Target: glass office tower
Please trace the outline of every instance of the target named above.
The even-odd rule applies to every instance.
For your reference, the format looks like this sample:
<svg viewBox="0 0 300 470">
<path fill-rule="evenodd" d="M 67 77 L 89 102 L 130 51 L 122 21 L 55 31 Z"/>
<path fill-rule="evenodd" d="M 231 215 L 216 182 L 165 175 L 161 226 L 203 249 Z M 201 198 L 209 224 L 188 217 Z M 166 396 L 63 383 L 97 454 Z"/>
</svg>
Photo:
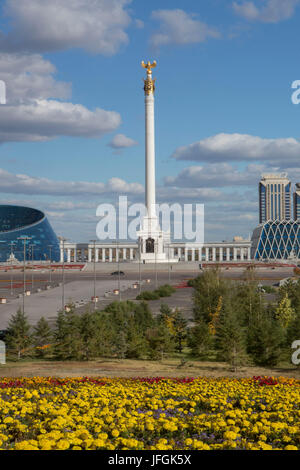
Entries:
<svg viewBox="0 0 300 470">
<path fill-rule="evenodd" d="M 294 194 L 294 219 L 300 221 L 300 183 L 296 183 L 296 188 Z"/>
<path fill-rule="evenodd" d="M 262 175 L 262 178 L 259 184 L 259 218 L 260 224 L 272 220 L 291 220 L 291 183 L 287 177 L 287 174 L 283 173 L 281 174 L 268 174 Z"/>
</svg>

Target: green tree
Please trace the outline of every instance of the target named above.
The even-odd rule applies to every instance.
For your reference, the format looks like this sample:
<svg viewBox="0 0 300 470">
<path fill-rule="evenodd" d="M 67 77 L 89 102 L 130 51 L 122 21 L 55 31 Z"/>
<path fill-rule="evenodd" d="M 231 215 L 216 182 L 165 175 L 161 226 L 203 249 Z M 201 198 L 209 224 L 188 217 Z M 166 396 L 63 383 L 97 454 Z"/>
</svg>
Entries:
<svg viewBox="0 0 300 470">
<path fill-rule="evenodd" d="M 194 308 L 194 318 L 196 322 L 202 320 L 208 323 L 211 321 L 211 315 L 215 312 L 218 307 L 219 298 L 221 297 L 224 299 L 228 296 L 231 290 L 231 284 L 225 279 L 221 278 L 220 273 L 218 269 L 210 269 L 202 275 L 197 277 L 193 282 L 194 290 L 193 296 Z"/>
<path fill-rule="evenodd" d="M 176 350 L 180 353 L 182 353 L 183 347 L 186 341 L 187 335 L 187 322 L 185 318 L 183 316 L 179 309 L 176 309 L 172 316 L 173 318 L 174 335 L 175 345 Z"/>
<path fill-rule="evenodd" d="M 35 348 L 36 355 L 41 358 L 45 358 L 49 353 L 51 351 L 53 338 L 53 333 L 47 321 L 44 317 L 41 317 L 36 326 L 34 326 L 32 338 L 33 338 L 33 344 Z"/>
<path fill-rule="evenodd" d="M 57 359 L 65 360 L 74 359 L 79 359 L 81 356 L 81 346 L 82 346 L 80 334 L 80 317 L 76 314 L 73 306 L 70 306 L 70 310 L 65 312 L 61 311 L 58 313 L 54 333 L 55 340 L 54 353 Z"/>
<path fill-rule="evenodd" d="M 79 325 L 80 337 L 82 349 L 82 354 L 84 359 L 88 361 L 95 352 L 96 336 L 96 318 L 94 313 L 86 312 L 80 317 Z"/>
<path fill-rule="evenodd" d="M 281 326 L 278 321 L 274 320 L 268 312 L 264 311 L 262 315 L 260 315 L 253 319 L 247 331 L 247 351 L 256 365 L 263 366 L 274 366 L 278 364 L 284 343 L 284 333 Z"/>
<path fill-rule="evenodd" d="M 6 341 L 7 347 L 16 353 L 19 361 L 21 356 L 26 354 L 28 349 L 32 343 L 32 339 L 30 333 L 31 327 L 25 314 L 19 309 L 16 314 L 12 316 L 9 322 L 8 327 L 8 331 L 6 337 Z"/>
<path fill-rule="evenodd" d="M 159 359 L 163 360 L 164 354 L 172 352 L 174 349 L 174 345 L 171 334 L 169 330 L 165 324 L 159 323 L 156 327 L 151 328 L 146 331 L 146 337 L 148 344 L 149 355 L 150 359 L 158 360 Z"/>
<path fill-rule="evenodd" d="M 291 301 L 288 296 L 288 293 L 286 292 L 283 297 L 275 311 L 275 316 L 278 321 L 283 328 L 286 329 L 294 318 L 295 316 L 295 311 L 291 306 Z"/>
<path fill-rule="evenodd" d="M 218 352 L 218 357 L 220 360 L 228 362 L 234 371 L 240 366 L 247 362 L 245 342 L 244 334 L 239 321 L 237 312 L 234 311 L 231 306 L 226 305 L 220 317 L 216 330 L 216 348 Z"/>
<path fill-rule="evenodd" d="M 203 320 L 198 321 L 196 325 L 189 330 L 188 331 L 188 345 L 191 349 L 192 356 L 198 357 L 202 359 L 206 358 L 213 344 L 213 339 L 209 329 L 209 325 Z"/>
</svg>

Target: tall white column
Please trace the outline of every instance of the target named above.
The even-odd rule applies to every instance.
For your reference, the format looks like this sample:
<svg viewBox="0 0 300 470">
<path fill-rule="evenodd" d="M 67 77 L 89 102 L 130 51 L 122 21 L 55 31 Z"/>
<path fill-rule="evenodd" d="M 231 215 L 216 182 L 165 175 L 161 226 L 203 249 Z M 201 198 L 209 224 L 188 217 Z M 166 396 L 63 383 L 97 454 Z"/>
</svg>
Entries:
<svg viewBox="0 0 300 470">
<path fill-rule="evenodd" d="M 249 261 L 251 258 L 251 249 L 252 248 L 248 247 L 248 251 L 247 258 Z"/>
<path fill-rule="evenodd" d="M 95 258 L 95 262 L 98 263 L 99 261 L 99 248 L 95 248 L 95 252 L 94 254 Z"/>
<path fill-rule="evenodd" d="M 235 262 L 237 259 L 237 248 L 234 247 L 233 250 L 233 258 Z"/>
<path fill-rule="evenodd" d="M 219 250 L 219 261 L 222 262 L 223 262 L 223 247 L 220 247 Z"/>
<path fill-rule="evenodd" d="M 62 263 L 64 259 L 64 251 L 62 247 L 60 249 L 60 262 Z"/>
<path fill-rule="evenodd" d="M 209 260 L 209 249 L 207 246 L 205 249 L 205 261 L 208 262 Z"/>
<path fill-rule="evenodd" d="M 88 262 L 92 262 L 92 248 L 88 248 Z"/>
<path fill-rule="evenodd" d="M 106 249 L 104 248 L 102 248 L 102 262 L 105 262 L 106 260 Z"/>
<path fill-rule="evenodd" d="M 123 250 L 123 260 L 126 260 L 127 258 L 127 250 L 125 247 Z"/>
<path fill-rule="evenodd" d="M 112 248 L 109 248 L 109 262 L 112 262 L 112 257 L 113 253 L 112 252 Z"/>
<path fill-rule="evenodd" d="M 155 138 L 154 115 L 154 95 L 152 91 L 149 95 L 146 92 L 145 99 L 145 155 L 146 163 L 145 161 L 146 201 L 146 205 L 148 213 L 148 217 L 152 218 L 156 218 L 155 208 L 155 204 L 156 200 L 155 195 Z M 152 74 L 150 68 L 150 73 L 147 73 L 147 80 L 152 80 Z"/>
<path fill-rule="evenodd" d="M 212 250 L 212 259 L 215 263 L 216 259 L 216 247 L 213 247 Z"/>
<path fill-rule="evenodd" d="M 70 263 L 71 261 L 71 249 L 68 248 L 67 251 L 67 262 Z"/>
</svg>

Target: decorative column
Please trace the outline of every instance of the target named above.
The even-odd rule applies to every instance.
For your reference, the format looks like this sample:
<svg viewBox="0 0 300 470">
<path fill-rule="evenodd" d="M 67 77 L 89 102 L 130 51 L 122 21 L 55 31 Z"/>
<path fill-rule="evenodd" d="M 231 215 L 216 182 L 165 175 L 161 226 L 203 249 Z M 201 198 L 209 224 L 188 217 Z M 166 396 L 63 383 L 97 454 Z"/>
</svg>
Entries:
<svg viewBox="0 0 300 470">
<path fill-rule="evenodd" d="M 88 248 L 88 262 L 92 262 L 92 249 L 90 248 Z"/>
<path fill-rule="evenodd" d="M 94 254 L 95 258 L 95 262 L 98 263 L 99 261 L 99 248 L 95 248 L 95 252 Z"/>
<path fill-rule="evenodd" d="M 155 202 L 156 204 L 155 191 L 155 139 L 154 116 L 154 102 L 155 80 L 152 79 L 152 68 L 156 67 L 156 60 L 151 65 L 150 61 L 146 64 L 142 61 L 142 65 L 147 71 L 147 77 L 144 81 L 145 101 L 145 156 L 146 162 L 145 166 L 146 196 L 146 206 L 148 214 L 147 214 L 150 219 L 156 219 Z"/>
<path fill-rule="evenodd" d="M 230 261 L 230 249 L 228 246 L 226 249 L 226 261 Z"/>
<path fill-rule="evenodd" d="M 223 262 L 223 247 L 220 247 L 219 250 L 219 261 L 222 262 Z"/>
<path fill-rule="evenodd" d="M 205 261 L 208 262 L 209 260 L 209 249 L 207 246 L 205 249 Z"/>
<path fill-rule="evenodd" d="M 215 263 L 216 259 L 216 247 L 213 247 L 212 250 L 212 261 L 214 261 Z"/>
<path fill-rule="evenodd" d="M 71 250 L 69 247 L 67 250 L 67 262 L 70 263 L 71 261 Z"/>
<path fill-rule="evenodd" d="M 248 251 L 247 258 L 249 261 L 251 258 L 251 249 L 252 248 L 248 247 Z"/>
<path fill-rule="evenodd" d="M 112 253 L 112 248 L 109 248 L 109 262 L 112 262 L 113 255 L 112 257 L 113 254 Z"/>
<path fill-rule="evenodd" d="M 237 249 L 235 246 L 233 249 L 233 257 L 234 261 L 237 261 Z"/>
<path fill-rule="evenodd" d="M 102 248 L 102 262 L 105 262 L 106 260 L 106 249 L 104 248 Z"/>
</svg>

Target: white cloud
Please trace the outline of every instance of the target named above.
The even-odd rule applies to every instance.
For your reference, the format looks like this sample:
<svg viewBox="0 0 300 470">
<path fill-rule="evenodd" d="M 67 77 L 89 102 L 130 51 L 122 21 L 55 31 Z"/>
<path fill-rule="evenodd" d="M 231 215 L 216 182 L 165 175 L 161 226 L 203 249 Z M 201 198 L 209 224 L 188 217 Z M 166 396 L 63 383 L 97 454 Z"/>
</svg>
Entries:
<svg viewBox="0 0 300 470">
<path fill-rule="evenodd" d="M 10 19 L 11 29 L 6 35 L 2 34 L 0 42 L 0 49 L 6 51 L 43 52 L 63 50 L 73 48 L 82 48 L 89 52 L 110 55 L 115 54 L 121 46 L 128 44 L 128 37 L 125 31 L 131 21 L 130 17 L 125 8 L 132 0 L 53 0 L 49 1 L 41 0 L 6 0 L 4 11 Z"/>
<path fill-rule="evenodd" d="M 106 183 L 99 182 L 67 181 L 57 181 L 44 178 L 33 177 L 23 174 L 12 174 L 0 168 L 0 192 L 9 194 L 44 195 L 68 196 L 99 195 L 109 195 L 114 196 L 118 194 L 138 195 L 144 193 L 144 189 L 142 185 L 138 183 L 129 183 L 119 178 L 112 178 Z"/>
<path fill-rule="evenodd" d="M 294 15 L 296 7 L 299 3 L 299 0 L 264 0 L 264 6 L 258 8 L 253 1 L 244 1 L 241 3 L 233 2 L 233 8 L 237 14 L 241 16 L 250 21 L 257 21 L 265 23 L 276 23 L 290 18 Z"/>
<path fill-rule="evenodd" d="M 161 23 L 159 31 L 158 31 L 152 35 L 150 41 L 152 45 L 156 47 L 158 46 L 170 44 L 177 44 L 184 45 L 186 44 L 203 42 L 210 38 L 219 38 L 220 34 L 217 30 L 196 19 L 195 14 L 190 14 L 180 9 L 176 9 L 174 10 L 157 10 L 152 12 L 152 17 Z"/>
<path fill-rule="evenodd" d="M 262 172 L 266 171 L 266 167 L 263 165 L 256 165 L 252 164 L 247 166 L 246 170 L 240 170 L 227 163 L 220 163 L 216 164 L 209 164 L 205 166 L 193 166 L 185 168 L 175 177 L 166 177 L 165 182 L 166 186 L 173 186 L 190 188 L 205 187 L 218 187 L 216 188 L 231 186 L 247 186 L 256 184 L 259 179 Z"/>
<path fill-rule="evenodd" d="M 0 53 L 0 66 L 1 80 L 5 80 L 7 92 L 7 103 L 12 104 L 28 102 L 33 99 L 46 99 L 54 97 L 60 99 L 70 98 L 71 93 L 71 83 L 56 81 L 54 77 L 56 70 L 55 66 L 49 61 L 45 59 L 39 54 L 18 54 Z"/>
<path fill-rule="evenodd" d="M 300 160 L 300 142 L 293 138 L 267 139 L 255 136 L 240 134 L 229 134 L 221 133 L 186 146 L 178 147 L 173 154 L 173 158 L 180 160 L 199 161 L 214 163 L 215 162 L 240 161 L 257 161 L 268 162 L 272 164 L 281 166 L 282 164 L 286 165 L 290 162 L 292 164 L 299 164 Z"/>
<path fill-rule="evenodd" d="M 60 136 L 89 137 L 99 137 L 116 129 L 121 124 L 121 118 L 118 113 L 111 111 L 106 111 L 97 108 L 95 111 L 91 111 L 82 105 L 69 103 L 64 103 L 53 100 L 37 100 L 31 103 L 17 106 L 4 106 L 0 108 L 0 142 L 19 141 L 45 141 Z"/>
<path fill-rule="evenodd" d="M 71 93 L 71 87 L 69 83 L 56 81 L 54 77 L 56 70 L 53 64 L 38 54 L 0 53 L 0 62 L 1 80 L 5 80 L 7 92 L 7 105 L 0 107 L 0 142 L 19 141 L 45 141 L 60 136 L 100 137 L 107 133 L 114 131 L 119 127 L 121 120 L 119 113 L 112 111 L 106 111 L 98 108 L 91 110 L 82 105 L 68 102 L 58 101 L 69 97 Z"/>
<path fill-rule="evenodd" d="M 112 140 L 108 145 L 113 148 L 116 149 L 121 149 L 128 148 L 139 144 L 139 143 L 128 137 L 123 134 L 118 134 L 114 136 Z"/>
</svg>

